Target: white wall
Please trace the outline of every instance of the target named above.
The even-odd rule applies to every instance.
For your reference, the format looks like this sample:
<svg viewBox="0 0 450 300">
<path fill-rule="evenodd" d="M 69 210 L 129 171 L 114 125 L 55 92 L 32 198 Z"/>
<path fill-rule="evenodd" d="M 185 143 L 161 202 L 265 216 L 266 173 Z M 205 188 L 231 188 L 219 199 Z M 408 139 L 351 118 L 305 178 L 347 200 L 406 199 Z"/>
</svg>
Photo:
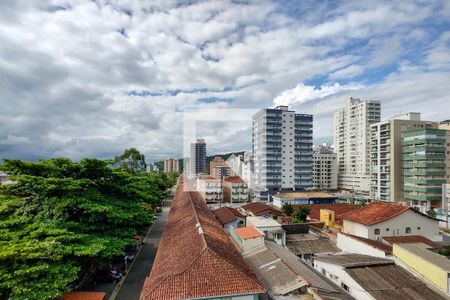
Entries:
<svg viewBox="0 0 450 300">
<path fill-rule="evenodd" d="M 349 292 L 355 299 L 362 300 L 371 300 L 375 299 L 358 284 L 353 278 L 349 276 L 341 266 L 336 265 L 320 261 L 316 258 L 314 261 L 314 268 L 318 271 L 323 274 L 321 269 L 324 269 L 327 278 L 328 278 L 340 287 L 342 283 L 346 284 L 349 288 Z"/>
<path fill-rule="evenodd" d="M 343 225 L 344 225 L 343 232 L 371 239 L 381 239 L 381 237 L 392 236 L 417 235 L 421 235 L 435 241 L 439 240 L 439 222 L 431 219 L 418 213 L 408 210 L 400 215 L 380 223 L 369 226 L 362 225 L 345 219 Z M 374 229 L 380 229 L 380 234 L 375 236 Z M 406 227 L 411 227 L 411 233 L 406 234 Z"/>
<path fill-rule="evenodd" d="M 373 256 L 378 257 L 385 258 L 386 256 L 385 252 L 357 240 L 340 233 L 338 233 L 337 238 L 337 247 L 344 252 L 354 253 Z"/>
</svg>

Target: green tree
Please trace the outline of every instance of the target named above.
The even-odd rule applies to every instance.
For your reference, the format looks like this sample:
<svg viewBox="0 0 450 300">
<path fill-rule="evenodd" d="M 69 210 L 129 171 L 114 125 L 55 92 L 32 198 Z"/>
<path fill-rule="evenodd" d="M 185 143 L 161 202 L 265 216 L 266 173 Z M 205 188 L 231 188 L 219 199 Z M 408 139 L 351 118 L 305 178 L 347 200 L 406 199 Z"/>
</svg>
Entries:
<svg viewBox="0 0 450 300">
<path fill-rule="evenodd" d="M 94 159 L 83 159 L 78 163 L 63 158 L 32 162 L 26 162 L 18 160 L 5 160 L 0 168 L 10 174 L 17 183 L 3 186 L 0 191 L 0 299 L 53 299 L 58 297 L 82 276 L 99 265 L 108 263 L 113 256 L 123 255 L 123 248 L 135 242 L 132 237 L 137 234 L 143 234 L 151 221 L 152 207 L 164 197 L 167 189 L 177 180 L 162 173 L 129 173 L 122 168 L 116 169 L 110 168 L 108 162 Z"/>
<path fill-rule="evenodd" d="M 283 204 L 282 209 L 285 215 L 287 216 L 291 216 L 293 214 L 294 210 L 294 208 L 291 203 L 289 203 L 287 202 Z"/>
<path fill-rule="evenodd" d="M 311 210 L 309 207 L 305 206 L 302 206 L 296 210 L 293 214 L 293 222 L 294 224 L 299 223 L 305 223 L 308 216 Z"/>
<path fill-rule="evenodd" d="M 427 215 L 433 218 L 436 218 L 436 213 L 434 209 L 432 208 L 430 208 L 427 212 L 426 210 Z"/>
<path fill-rule="evenodd" d="M 132 173 L 141 172 L 145 171 L 147 166 L 145 160 L 145 156 L 139 152 L 136 148 L 129 148 L 131 149 L 127 149 L 120 155 L 115 157 L 114 162 L 114 166 L 116 167 L 120 167 L 127 171 Z"/>
</svg>

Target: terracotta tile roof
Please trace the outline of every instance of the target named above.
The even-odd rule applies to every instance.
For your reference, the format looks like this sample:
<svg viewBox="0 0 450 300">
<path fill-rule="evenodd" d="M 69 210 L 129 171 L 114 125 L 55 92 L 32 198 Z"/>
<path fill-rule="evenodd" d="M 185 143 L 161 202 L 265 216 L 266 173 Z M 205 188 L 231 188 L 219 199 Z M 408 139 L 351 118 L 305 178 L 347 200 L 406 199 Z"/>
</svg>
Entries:
<svg viewBox="0 0 450 300">
<path fill-rule="evenodd" d="M 234 177 L 228 177 L 223 180 L 228 182 L 232 183 L 244 183 L 244 180 L 241 178 L 237 176 L 232 176 Z"/>
<path fill-rule="evenodd" d="M 331 203 L 329 204 L 311 204 L 307 206 L 311 209 L 311 210 L 309 214 L 310 219 L 319 221 L 320 219 L 320 210 L 323 209 L 328 209 L 334 211 L 335 215 L 335 223 L 340 224 L 342 224 L 342 215 L 349 212 L 359 208 L 361 206 L 344 203 Z M 301 205 L 294 205 L 294 208 L 296 209 Z"/>
<path fill-rule="evenodd" d="M 391 245 L 393 245 L 399 243 L 423 243 L 435 249 L 440 248 L 440 245 L 434 242 L 423 236 L 417 235 L 413 235 L 409 236 L 403 236 L 383 237 L 383 240 Z"/>
<path fill-rule="evenodd" d="M 107 293 L 103 292 L 92 292 L 78 291 L 74 291 L 72 292 L 68 292 L 63 295 L 60 299 L 61 300 L 101 300 L 105 299 Z"/>
<path fill-rule="evenodd" d="M 366 244 L 372 247 L 382 251 L 386 253 L 384 254 L 392 254 L 392 245 L 388 245 L 380 241 L 373 240 L 357 236 L 341 232 L 338 233 L 341 234 L 342 234 L 356 240 Z"/>
<path fill-rule="evenodd" d="M 219 208 L 212 211 L 218 221 L 223 225 L 227 224 L 234 221 L 239 217 L 241 218 L 245 218 L 246 217 L 237 210 L 237 209 L 229 207 L 221 207 L 223 208 Z"/>
<path fill-rule="evenodd" d="M 253 226 L 248 226 L 246 227 L 240 227 L 235 229 L 235 231 L 241 238 L 246 239 L 254 238 L 263 236 L 264 234 L 262 233 Z"/>
<path fill-rule="evenodd" d="M 282 215 L 282 210 L 275 206 L 262 203 L 254 202 L 256 203 L 252 203 L 246 204 L 240 207 L 251 212 L 256 216 L 259 216 L 269 212 L 274 214 L 277 215 Z"/>
<path fill-rule="evenodd" d="M 265 293 L 264 289 L 253 272 L 245 262 L 231 240 L 214 217 L 212 213 L 196 192 L 185 192 L 180 182 L 169 214 L 150 276 L 146 278 L 140 298 L 141 300 L 154 299 L 192 299 L 208 297 L 216 297 L 239 294 Z"/>
<path fill-rule="evenodd" d="M 348 220 L 368 226 L 376 224 L 393 218 L 409 210 L 413 211 L 424 216 L 428 217 L 428 216 L 410 207 L 392 203 L 388 203 L 379 201 L 374 201 L 365 206 L 347 213 L 341 216 L 343 219 Z"/>
</svg>

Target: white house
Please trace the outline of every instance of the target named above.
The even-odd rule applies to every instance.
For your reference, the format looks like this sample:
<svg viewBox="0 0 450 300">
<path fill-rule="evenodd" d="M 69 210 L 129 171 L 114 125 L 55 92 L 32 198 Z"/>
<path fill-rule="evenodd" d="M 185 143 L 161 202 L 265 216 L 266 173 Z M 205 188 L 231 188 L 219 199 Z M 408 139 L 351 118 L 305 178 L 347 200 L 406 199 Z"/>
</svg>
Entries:
<svg viewBox="0 0 450 300">
<path fill-rule="evenodd" d="M 281 224 L 271 218 L 259 217 L 255 217 L 247 216 L 246 221 L 248 226 L 253 226 L 262 232 L 263 232 L 266 239 L 271 240 L 275 242 L 279 245 L 286 246 L 286 232 L 282 228 Z"/>
<path fill-rule="evenodd" d="M 230 230 L 230 234 L 232 238 L 240 250 L 244 253 L 257 248 L 261 248 L 261 249 L 265 248 L 264 238 L 264 234 L 253 226 L 249 226 L 245 227 L 241 227 Z"/>
<path fill-rule="evenodd" d="M 395 236 L 399 236 L 420 235 L 434 241 L 439 240 L 439 221 L 410 207 L 401 205 L 376 201 L 365 206 L 347 213 L 341 216 L 343 220 L 343 227 L 342 232 L 353 235 L 373 240 L 379 240 L 384 237 Z"/>
</svg>

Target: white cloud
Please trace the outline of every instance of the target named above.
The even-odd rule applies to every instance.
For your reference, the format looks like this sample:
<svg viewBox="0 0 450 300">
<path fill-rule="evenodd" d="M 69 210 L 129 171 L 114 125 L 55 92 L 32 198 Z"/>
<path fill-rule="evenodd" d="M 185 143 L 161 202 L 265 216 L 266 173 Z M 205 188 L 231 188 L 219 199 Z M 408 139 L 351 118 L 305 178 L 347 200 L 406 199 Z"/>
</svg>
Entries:
<svg viewBox="0 0 450 300">
<path fill-rule="evenodd" d="M 285 105 L 302 104 L 309 101 L 317 99 L 322 99 L 329 96 L 345 91 L 354 90 L 359 90 L 365 87 L 360 84 L 354 84 L 340 85 L 338 82 L 333 85 L 324 85 L 317 88 L 313 86 L 309 86 L 302 83 L 298 83 L 293 89 L 285 90 L 273 100 L 274 105 Z"/>
</svg>

